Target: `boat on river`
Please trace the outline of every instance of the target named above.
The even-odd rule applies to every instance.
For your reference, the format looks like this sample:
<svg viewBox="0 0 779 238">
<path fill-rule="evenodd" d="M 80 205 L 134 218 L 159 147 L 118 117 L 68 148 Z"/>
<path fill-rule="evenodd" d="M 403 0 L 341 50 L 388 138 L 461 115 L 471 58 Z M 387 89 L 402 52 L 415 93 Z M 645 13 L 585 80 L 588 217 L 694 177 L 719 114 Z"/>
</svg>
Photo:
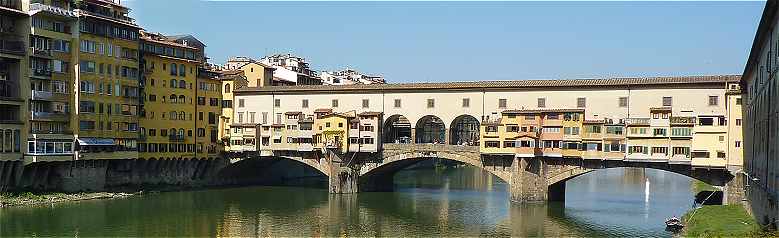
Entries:
<svg viewBox="0 0 779 238">
<path fill-rule="evenodd" d="M 674 232 L 680 231 L 684 226 L 684 225 L 681 220 L 675 217 L 672 217 L 665 221 L 666 226 L 666 230 Z"/>
</svg>

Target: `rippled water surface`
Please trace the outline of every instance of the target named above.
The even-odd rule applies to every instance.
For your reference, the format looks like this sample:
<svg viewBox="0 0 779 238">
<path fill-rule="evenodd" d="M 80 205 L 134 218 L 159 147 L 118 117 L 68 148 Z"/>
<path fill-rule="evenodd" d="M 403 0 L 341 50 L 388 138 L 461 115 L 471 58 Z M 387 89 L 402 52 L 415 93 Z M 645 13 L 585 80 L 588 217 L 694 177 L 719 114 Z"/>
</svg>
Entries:
<svg viewBox="0 0 779 238">
<path fill-rule="evenodd" d="M 323 189 L 295 187 L 251 187 L 153 194 L 124 199 L 58 204 L 50 206 L 0 209 L 0 237 L 17 236 L 343 236 L 428 236 L 437 235 L 460 236 L 670 236 L 664 229 L 663 219 L 673 215 L 679 216 L 691 206 L 690 178 L 658 170 L 628 169 L 610 169 L 593 172 L 568 181 L 566 188 L 566 203 L 519 205 L 510 203 L 506 183 L 472 166 L 443 169 L 422 169 L 401 171 L 395 178 L 397 188 L 395 192 L 332 196 Z"/>
</svg>

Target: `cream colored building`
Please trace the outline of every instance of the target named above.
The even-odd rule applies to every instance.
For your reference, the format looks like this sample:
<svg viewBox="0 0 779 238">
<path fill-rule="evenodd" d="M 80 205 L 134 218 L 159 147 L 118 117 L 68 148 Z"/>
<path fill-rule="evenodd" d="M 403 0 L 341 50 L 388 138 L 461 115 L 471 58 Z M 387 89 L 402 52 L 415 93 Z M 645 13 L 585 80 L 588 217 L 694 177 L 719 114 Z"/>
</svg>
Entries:
<svg viewBox="0 0 779 238">
<path fill-rule="evenodd" d="M 240 89 L 235 92 L 235 100 L 244 100 L 246 107 L 236 107 L 236 113 L 251 113 L 275 115 L 293 111 L 311 115 L 319 108 L 329 108 L 335 111 L 380 112 L 384 115 L 381 138 L 388 143 L 405 142 L 407 137 L 418 143 L 467 144 L 463 136 L 469 133 L 463 129 L 464 121 L 483 121 L 481 147 L 487 152 L 493 150 L 502 154 L 507 142 L 514 146 L 511 150 L 523 150 L 519 154 L 534 156 L 538 153 L 549 156 L 602 158 L 608 155 L 617 159 L 624 159 L 668 161 L 675 155 L 686 163 L 702 166 L 723 167 L 727 165 L 740 165 L 738 151 L 727 148 L 728 144 L 720 136 L 728 136 L 726 122 L 736 118 L 729 118 L 725 101 L 728 84 L 738 81 L 738 75 L 710 76 L 560 80 L 536 80 L 442 83 L 427 83 L 367 85 L 273 87 Z M 521 131 L 522 126 L 548 132 L 537 135 L 506 133 L 508 126 Z M 410 124 L 410 131 L 398 127 L 399 124 Z M 523 141 L 531 148 L 542 149 L 521 149 Z M 696 121 L 707 125 L 701 126 L 690 124 Z M 487 139 L 492 132 L 497 140 Z M 729 150 L 736 154 L 732 158 L 728 156 Z M 696 157 L 693 163 L 689 157 Z M 519 141 L 519 148 L 514 144 Z"/>
</svg>

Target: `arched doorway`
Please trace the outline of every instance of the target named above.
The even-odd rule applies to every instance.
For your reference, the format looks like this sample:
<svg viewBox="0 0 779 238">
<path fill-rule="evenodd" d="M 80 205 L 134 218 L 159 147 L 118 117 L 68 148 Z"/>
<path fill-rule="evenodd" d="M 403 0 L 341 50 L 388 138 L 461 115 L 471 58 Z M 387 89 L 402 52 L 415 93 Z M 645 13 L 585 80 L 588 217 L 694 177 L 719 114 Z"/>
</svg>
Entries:
<svg viewBox="0 0 779 238">
<path fill-rule="evenodd" d="M 472 116 L 468 115 L 462 115 L 455 118 L 450 127 L 450 144 L 457 145 L 468 145 L 479 146 L 479 130 L 480 124 L 478 120 Z"/>
<path fill-rule="evenodd" d="M 384 143 L 411 143 L 411 125 L 408 119 L 401 115 L 394 115 L 387 118 L 384 127 L 384 137 L 383 139 Z"/>
<path fill-rule="evenodd" d="M 437 144 L 441 143 L 445 143 L 445 132 L 446 128 L 444 123 L 439 117 L 431 115 L 423 116 L 416 124 L 415 131 L 416 136 L 415 141 L 417 143 L 433 143 Z"/>
</svg>

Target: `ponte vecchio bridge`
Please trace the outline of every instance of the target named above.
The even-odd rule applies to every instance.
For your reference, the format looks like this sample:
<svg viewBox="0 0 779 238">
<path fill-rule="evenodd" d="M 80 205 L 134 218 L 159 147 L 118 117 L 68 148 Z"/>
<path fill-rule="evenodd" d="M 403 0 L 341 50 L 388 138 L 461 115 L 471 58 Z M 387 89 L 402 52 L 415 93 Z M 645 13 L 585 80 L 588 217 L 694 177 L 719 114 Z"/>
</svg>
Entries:
<svg viewBox="0 0 779 238">
<path fill-rule="evenodd" d="M 734 178 L 741 169 L 741 105 L 737 75 L 714 76 L 502 81 L 475 82 L 245 88 L 235 89 L 235 113 L 230 120 L 230 150 L 244 157 L 273 157 L 290 159 L 314 168 L 329 177 L 331 193 L 347 193 L 392 189 L 392 177 L 397 171 L 425 159 L 436 158 L 452 160 L 483 168 L 509 184 L 513 202 L 564 200 L 565 181 L 593 170 L 620 167 L 652 168 L 682 174 L 716 186 L 725 186 L 726 197 L 737 196 L 739 180 Z"/>
</svg>

